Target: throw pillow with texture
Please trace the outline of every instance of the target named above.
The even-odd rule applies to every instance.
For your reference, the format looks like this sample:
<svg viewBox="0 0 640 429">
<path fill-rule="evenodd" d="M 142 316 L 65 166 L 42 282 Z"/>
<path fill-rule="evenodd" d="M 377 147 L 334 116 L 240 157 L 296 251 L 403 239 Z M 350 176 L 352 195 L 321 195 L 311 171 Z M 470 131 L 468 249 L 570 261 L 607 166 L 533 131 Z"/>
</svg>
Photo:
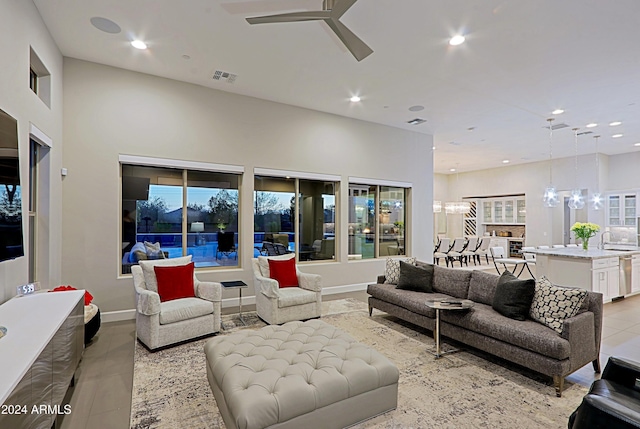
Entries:
<svg viewBox="0 0 640 429">
<path fill-rule="evenodd" d="M 195 297 L 194 288 L 194 263 L 192 262 L 186 265 L 170 266 L 159 266 L 157 265 L 153 267 L 155 272 L 158 284 L 158 292 L 161 302 L 184 298 Z"/>
<path fill-rule="evenodd" d="M 411 257 L 413 258 L 397 259 L 388 258 L 386 261 L 385 271 L 384 276 L 385 274 L 386 283 L 398 285 L 397 284 L 399 280 L 400 272 L 400 261 L 413 265 L 416 265 L 416 257 Z"/>
<path fill-rule="evenodd" d="M 536 281 L 534 296 L 530 311 L 530 317 L 534 320 L 547 326 L 561 334 L 563 327 L 563 320 L 575 316 L 578 312 L 587 296 L 587 291 L 583 289 L 565 287 L 554 285 L 545 277 L 542 277 Z"/>
<path fill-rule="evenodd" d="M 499 278 L 492 305 L 493 309 L 504 316 L 511 318 L 515 320 L 524 321 L 529 314 L 535 291 L 535 279 L 525 279 L 521 280 L 508 271 L 504 271 Z"/>
<path fill-rule="evenodd" d="M 146 252 L 148 259 L 164 259 L 164 254 L 161 249 L 160 244 L 159 242 L 153 243 L 152 243 L 145 241 L 144 244 Z"/>
<path fill-rule="evenodd" d="M 398 289 L 411 290 L 421 292 L 432 293 L 433 289 L 432 285 L 433 279 L 433 265 L 423 264 L 420 266 L 416 266 L 400 261 L 400 273 L 398 283 L 396 287 Z"/>
<path fill-rule="evenodd" d="M 298 287 L 298 282 L 295 263 L 295 259 L 279 260 L 270 259 L 269 262 L 270 278 L 274 279 L 278 281 L 279 288 Z"/>
</svg>

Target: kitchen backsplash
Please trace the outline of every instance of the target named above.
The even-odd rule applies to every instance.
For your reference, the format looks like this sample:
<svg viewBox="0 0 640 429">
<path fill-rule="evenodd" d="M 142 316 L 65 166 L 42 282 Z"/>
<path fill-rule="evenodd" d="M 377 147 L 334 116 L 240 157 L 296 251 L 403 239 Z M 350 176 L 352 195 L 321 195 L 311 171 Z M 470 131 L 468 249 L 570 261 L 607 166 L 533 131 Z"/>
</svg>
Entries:
<svg viewBox="0 0 640 429">
<path fill-rule="evenodd" d="M 491 225 L 485 225 L 485 232 L 487 232 L 491 235 L 494 230 L 496 235 L 499 235 L 500 232 L 511 232 L 511 236 L 516 238 L 520 238 L 525 232 L 525 226 L 519 225 L 503 225 L 493 224 Z"/>
</svg>

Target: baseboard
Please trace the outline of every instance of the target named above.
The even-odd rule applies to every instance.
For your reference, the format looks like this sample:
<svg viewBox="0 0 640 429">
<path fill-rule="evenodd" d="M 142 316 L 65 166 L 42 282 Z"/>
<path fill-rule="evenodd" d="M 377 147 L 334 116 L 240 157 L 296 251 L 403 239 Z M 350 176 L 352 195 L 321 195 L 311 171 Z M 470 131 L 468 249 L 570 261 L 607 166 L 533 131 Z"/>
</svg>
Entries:
<svg viewBox="0 0 640 429">
<path fill-rule="evenodd" d="M 129 310 L 125 310 L 106 312 L 101 312 L 100 316 L 101 320 L 101 323 L 115 322 L 129 320 L 135 320 L 135 309 L 131 309 Z"/>
</svg>

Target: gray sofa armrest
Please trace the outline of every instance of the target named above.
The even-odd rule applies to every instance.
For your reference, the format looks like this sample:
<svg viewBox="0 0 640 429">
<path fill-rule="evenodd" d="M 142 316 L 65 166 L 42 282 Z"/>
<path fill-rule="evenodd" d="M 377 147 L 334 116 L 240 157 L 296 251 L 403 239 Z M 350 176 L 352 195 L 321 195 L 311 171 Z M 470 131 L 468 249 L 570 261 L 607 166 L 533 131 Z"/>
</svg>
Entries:
<svg viewBox="0 0 640 429">
<path fill-rule="evenodd" d="M 158 294 L 154 292 L 142 289 L 136 288 L 137 300 L 137 311 L 142 314 L 147 316 L 151 316 L 160 313 L 160 298 Z"/>
<path fill-rule="evenodd" d="M 598 359 L 599 357 L 598 339 L 596 337 L 595 320 L 593 312 L 583 312 L 571 318 L 566 319 L 563 324 L 563 329 L 561 337 L 569 341 L 571 349 L 570 359 L 571 363 L 571 372 L 581 367 L 584 363 Z"/>
<path fill-rule="evenodd" d="M 299 285 L 300 288 L 308 290 L 315 292 L 320 292 L 322 288 L 321 283 L 321 276 L 316 274 L 303 273 L 296 269 Z"/>
<path fill-rule="evenodd" d="M 221 291 L 222 287 L 220 283 L 214 282 L 199 281 L 194 278 L 195 295 L 199 298 L 214 302 L 220 302 L 222 298 L 222 293 Z"/>
</svg>

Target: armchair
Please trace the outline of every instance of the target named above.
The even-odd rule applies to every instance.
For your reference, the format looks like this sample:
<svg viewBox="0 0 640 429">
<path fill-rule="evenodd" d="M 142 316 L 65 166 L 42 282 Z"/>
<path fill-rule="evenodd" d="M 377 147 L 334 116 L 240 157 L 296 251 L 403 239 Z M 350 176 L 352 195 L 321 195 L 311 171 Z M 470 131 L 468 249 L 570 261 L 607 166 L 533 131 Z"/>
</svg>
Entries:
<svg viewBox="0 0 640 429">
<path fill-rule="evenodd" d="M 194 274 L 194 291 L 195 297 L 183 298 L 161 302 L 154 266 L 177 266 L 189 264 L 191 260 L 191 255 L 185 257 L 145 261 L 131 267 L 134 284 L 136 304 L 136 326 L 137 338 L 151 351 L 173 344 L 213 334 L 220 331 L 221 315 L 221 283 L 199 281 Z"/>
<path fill-rule="evenodd" d="M 277 280 L 270 278 L 269 265 L 268 259 L 285 260 L 295 257 L 294 254 L 271 257 L 262 256 L 252 259 L 257 315 L 269 324 L 280 324 L 291 321 L 321 317 L 321 275 L 302 273 L 296 268 L 296 273 L 299 287 L 292 287 L 280 288 Z"/>
<path fill-rule="evenodd" d="M 640 363 L 625 359 L 614 357 L 610 357 L 600 380 L 593 382 L 589 392 L 584 398 L 581 405 L 570 415 L 568 429 L 597 428 L 617 429 L 640 428 Z"/>
</svg>

